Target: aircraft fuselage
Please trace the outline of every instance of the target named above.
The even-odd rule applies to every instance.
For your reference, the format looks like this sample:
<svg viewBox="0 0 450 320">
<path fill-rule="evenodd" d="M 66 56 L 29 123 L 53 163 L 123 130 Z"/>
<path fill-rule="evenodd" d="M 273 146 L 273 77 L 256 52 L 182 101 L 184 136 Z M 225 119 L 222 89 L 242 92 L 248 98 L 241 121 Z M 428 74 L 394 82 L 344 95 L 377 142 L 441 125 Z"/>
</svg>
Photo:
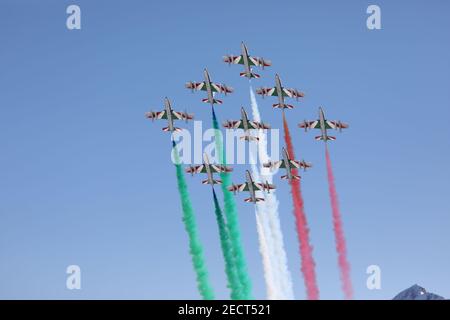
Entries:
<svg viewBox="0 0 450 320">
<path fill-rule="evenodd" d="M 244 108 L 241 108 L 241 113 L 242 123 L 244 128 L 244 132 L 246 132 L 247 133 L 249 129 L 249 125 L 248 118 L 246 111 L 245 112 Z"/>
<path fill-rule="evenodd" d="M 207 70 L 205 68 L 204 72 L 204 76 L 207 93 L 207 96 L 209 101 L 213 106 L 214 96 L 213 98 L 212 86 L 209 74 Z"/>
<path fill-rule="evenodd" d="M 285 148 L 283 148 L 283 161 L 285 165 L 287 177 L 290 182 L 292 179 L 292 174 L 290 165 L 290 161 L 289 156 Z"/>
<path fill-rule="evenodd" d="M 206 154 L 206 152 L 203 156 L 203 160 L 205 168 L 207 174 L 207 178 L 208 182 L 212 185 L 214 184 L 213 178 L 213 174 L 212 174 L 210 165 L 209 160 Z"/>
<path fill-rule="evenodd" d="M 281 81 L 278 75 L 276 75 L 276 81 L 275 86 L 277 93 L 279 104 L 281 108 L 284 108 L 285 105 L 284 100 L 283 92 L 282 88 Z"/>
<path fill-rule="evenodd" d="M 319 117 L 321 133 L 324 142 L 328 141 L 327 140 L 327 133 L 326 122 L 323 110 L 322 108 L 319 108 Z"/>
<path fill-rule="evenodd" d="M 250 197 L 253 203 L 256 203 L 256 198 L 253 181 L 251 175 L 249 171 L 246 171 L 246 177 L 248 188 L 249 189 Z"/>
<path fill-rule="evenodd" d="M 171 133 L 172 131 L 173 133 L 174 129 L 172 114 L 172 110 L 170 102 L 167 97 L 165 100 L 165 107 L 168 124 L 168 126 Z"/>
<path fill-rule="evenodd" d="M 243 59 L 245 69 L 246 77 L 251 78 L 251 70 L 250 65 L 249 56 L 247 48 L 243 42 L 241 45 L 241 52 Z"/>
</svg>

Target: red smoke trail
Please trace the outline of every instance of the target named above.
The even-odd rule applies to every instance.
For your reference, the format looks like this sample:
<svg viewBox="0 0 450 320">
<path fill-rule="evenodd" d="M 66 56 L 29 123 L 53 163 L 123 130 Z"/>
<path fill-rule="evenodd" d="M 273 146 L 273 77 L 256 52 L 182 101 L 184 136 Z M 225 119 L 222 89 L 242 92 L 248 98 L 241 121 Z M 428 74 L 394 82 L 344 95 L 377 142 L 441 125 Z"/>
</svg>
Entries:
<svg viewBox="0 0 450 320">
<path fill-rule="evenodd" d="M 301 266 L 307 292 L 307 296 L 309 300 L 317 300 L 319 297 L 319 293 L 316 281 L 315 264 L 312 254 L 312 247 L 309 242 L 309 230 L 304 209 L 303 200 L 301 192 L 300 180 L 291 180 L 291 191 L 293 199 L 297 232 L 300 244 Z M 283 110 L 283 123 L 285 134 L 285 142 L 287 146 L 288 152 L 291 158 L 295 158 L 293 146 L 287 122 Z M 291 174 L 298 175 L 298 170 L 294 167 Z"/>
<path fill-rule="evenodd" d="M 352 287 L 350 276 L 350 266 L 347 257 L 346 243 L 343 230 L 343 226 L 339 207 L 338 198 L 334 182 L 334 179 L 331 162 L 328 150 L 327 145 L 325 145 L 326 153 L 326 159 L 328 178 L 329 188 L 329 192 L 331 201 L 333 221 L 333 226 L 335 235 L 336 247 L 338 255 L 338 264 L 340 269 L 340 273 L 342 282 L 342 287 L 346 299 L 352 299 L 353 292 Z"/>
</svg>

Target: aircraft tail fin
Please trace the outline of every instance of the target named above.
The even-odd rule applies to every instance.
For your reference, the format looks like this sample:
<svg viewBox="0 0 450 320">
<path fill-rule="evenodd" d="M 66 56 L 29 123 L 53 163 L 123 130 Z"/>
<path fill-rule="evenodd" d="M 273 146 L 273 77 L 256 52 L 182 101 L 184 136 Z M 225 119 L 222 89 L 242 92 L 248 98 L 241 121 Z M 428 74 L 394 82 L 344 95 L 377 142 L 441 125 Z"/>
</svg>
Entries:
<svg viewBox="0 0 450 320">
<path fill-rule="evenodd" d="M 182 130 L 181 128 L 175 127 L 174 126 L 174 131 L 177 132 L 181 132 Z M 169 127 L 165 127 L 161 129 L 164 130 L 162 131 L 169 132 L 170 130 L 170 128 Z"/>
<path fill-rule="evenodd" d="M 273 108 L 277 108 L 282 109 L 286 108 L 287 109 L 293 109 L 294 107 L 295 106 L 288 104 L 284 104 L 282 107 L 278 102 L 277 104 L 273 104 Z"/>
<path fill-rule="evenodd" d="M 219 179 L 213 179 L 213 184 L 222 184 L 222 181 Z M 204 179 L 206 180 L 202 180 L 202 184 L 211 184 L 209 180 L 210 179 Z"/>
<path fill-rule="evenodd" d="M 221 104 L 223 103 L 222 100 L 214 99 L 213 100 L 213 104 Z M 206 103 L 210 103 L 210 100 L 208 98 L 204 98 L 203 100 L 202 98 L 202 102 Z"/>
<path fill-rule="evenodd" d="M 336 137 L 332 136 L 327 136 L 326 138 L 327 142 L 328 140 L 332 141 L 336 140 Z M 323 136 L 317 136 L 316 135 L 315 140 L 321 141 L 319 140 L 324 140 Z"/>
<path fill-rule="evenodd" d="M 249 78 L 253 78 L 257 79 L 261 77 L 259 76 L 261 75 L 251 72 L 250 71 Z M 248 76 L 247 72 L 241 72 L 240 75 L 242 77 L 248 77 Z"/>
<path fill-rule="evenodd" d="M 292 174 L 291 177 L 292 175 L 292 179 L 296 180 L 300 180 L 301 177 L 297 175 Z M 288 176 L 287 175 L 283 175 L 282 177 L 281 175 L 281 179 L 288 179 Z"/>
<path fill-rule="evenodd" d="M 248 135 L 245 135 L 243 136 L 240 137 L 241 141 L 242 139 L 246 141 L 259 141 L 259 138 L 254 136 Z"/>
<path fill-rule="evenodd" d="M 253 199 L 250 197 L 243 200 L 248 203 L 250 202 L 253 202 Z M 257 197 L 255 198 L 256 202 L 264 201 L 264 198 L 259 198 Z"/>
</svg>

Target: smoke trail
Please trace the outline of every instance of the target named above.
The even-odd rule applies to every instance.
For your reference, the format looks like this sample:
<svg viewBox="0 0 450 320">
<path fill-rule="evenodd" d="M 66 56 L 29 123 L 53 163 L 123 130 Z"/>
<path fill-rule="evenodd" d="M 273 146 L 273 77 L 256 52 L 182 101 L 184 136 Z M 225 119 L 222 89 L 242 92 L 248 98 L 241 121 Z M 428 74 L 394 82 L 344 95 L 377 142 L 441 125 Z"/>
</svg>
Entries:
<svg viewBox="0 0 450 320">
<path fill-rule="evenodd" d="M 224 172 L 220 173 L 222 181 L 221 186 L 224 198 L 225 211 L 230 238 L 235 256 L 235 260 L 237 273 L 241 283 L 243 295 L 242 299 L 252 299 L 251 288 L 251 282 L 247 271 L 247 267 L 241 243 L 240 231 L 235 201 L 233 195 L 228 189 L 231 184 L 229 173 Z M 225 164 L 225 151 L 223 145 L 222 138 L 214 108 L 212 107 L 213 128 L 215 129 L 215 140 L 217 152 L 219 157 L 219 161 L 221 164 Z"/>
<path fill-rule="evenodd" d="M 175 158 L 176 173 L 177 179 L 178 189 L 181 201 L 183 213 L 183 220 L 185 228 L 188 234 L 190 253 L 196 275 L 198 289 L 203 299 L 208 300 L 214 299 L 214 295 L 213 290 L 210 284 L 204 256 L 203 253 L 203 248 L 199 238 L 197 228 L 194 211 L 191 202 L 182 166 L 180 162 L 175 143 L 173 141 L 173 151 Z"/>
<path fill-rule="evenodd" d="M 294 299 L 292 280 L 287 261 L 287 255 L 284 246 L 283 235 L 281 230 L 278 209 L 278 201 L 274 190 L 265 197 L 265 202 L 258 203 L 257 205 L 261 205 L 261 210 L 268 226 L 269 230 L 266 231 L 268 242 L 271 244 L 273 253 L 272 256 L 273 263 L 275 264 L 275 278 L 280 287 L 281 295 L 281 299 Z M 267 153 L 267 143 L 266 136 L 262 130 L 258 130 L 259 144 L 258 148 L 259 152 L 259 157 L 262 163 L 270 161 L 270 159 Z M 257 102 L 252 86 L 250 84 L 250 95 L 253 119 L 258 122 L 261 122 L 261 119 Z M 262 180 L 272 183 L 273 178 L 271 173 L 264 174 L 265 170 L 262 166 L 260 170 Z M 252 166 L 253 173 L 255 174 L 258 170 Z"/>
<path fill-rule="evenodd" d="M 237 277 L 234 258 L 233 252 L 226 224 L 214 189 L 213 190 L 213 194 L 215 209 L 216 218 L 219 230 L 220 239 L 221 247 L 225 263 L 225 270 L 227 277 L 228 282 L 228 286 L 231 291 L 231 299 L 236 300 L 241 299 L 242 295 L 239 278 Z"/>
<path fill-rule="evenodd" d="M 327 145 L 325 145 L 326 155 L 327 174 L 328 174 L 329 191 L 332 209 L 333 221 L 333 227 L 335 235 L 336 247 L 338 255 L 338 264 L 340 269 L 340 273 L 342 284 L 342 288 L 346 299 L 352 299 L 353 294 L 352 285 L 350 277 L 350 266 L 347 257 L 346 243 L 344 235 L 343 226 L 340 211 L 337 194 L 334 181 L 334 177 L 332 169 L 331 160 L 329 154 Z"/>
<path fill-rule="evenodd" d="M 266 284 L 267 296 L 268 300 L 283 299 L 281 292 L 280 283 L 278 279 L 278 272 L 275 257 L 271 232 L 267 219 L 267 213 L 264 205 L 267 200 L 267 194 L 265 202 L 259 202 L 255 204 L 255 213 L 260 253 L 262 258 L 265 282 Z M 255 163 L 255 157 L 251 151 L 250 154 L 250 160 L 253 177 L 256 181 L 260 181 L 259 171 Z M 260 191 L 256 191 L 256 197 L 262 197 L 265 195 Z"/>
<path fill-rule="evenodd" d="M 294 216 L 295 214 L 297 232 L 300 244 L 300 252 L 302 260 L 301 262 L 302 266 L 301 268 L 304 278 L 308 299 L 315 300 L 319 298 L 319 293 L 316 281 L 315 268 L 315 263 L 312 256 L 312 247 L 309 242 L 309 231 L 306 218 L 300 184 L 299 180 L 291 180 L 291 189 L 294 205 Z M 295 157 L 293 145 L 285 115 L 283 110 L 283 123 L 285 134 L 285 140 L 290 157 Z M 291 174 L 298 175 L 298 170 L 294 167 Z"/>
<path fill-rule="evenodd" d="M 274 271 L 272 267 L 271 254 L 270 256 L 268 245 L 268 241 L 265 235 L 264 227 L 261 220 L 263 220 L 262 215 L 257 212 L 255 215 L 256 219 L 257 230 L 260 249 L 260 253 L 262 257 L 263 263 L 264 273 L 265 283 L 266 281 L 267 296 L 269 300 L 273 300 L 278 298 L 279 294 L 276 282 L 274 278 Z"/>
</svg>

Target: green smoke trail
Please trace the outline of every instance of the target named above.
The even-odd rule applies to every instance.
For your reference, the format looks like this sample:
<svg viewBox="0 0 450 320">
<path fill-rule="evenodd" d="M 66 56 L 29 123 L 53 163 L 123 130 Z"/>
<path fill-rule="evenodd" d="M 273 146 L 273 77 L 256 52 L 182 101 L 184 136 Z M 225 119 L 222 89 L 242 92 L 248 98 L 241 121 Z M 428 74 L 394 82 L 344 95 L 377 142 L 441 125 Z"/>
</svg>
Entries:
<svg viewBox="0 0 450 320">
<path fill-rule="evenodd" d="M 189 238 L 189 245 L 192 261 L 196 275 L 197 285 L 199 292 L 204 300 L 214 300 L 214 293 L 209 281 L 209 279 L 202 247 L 198 234 L 194 211 L 191 202 L 183 170 L 175 144 L 173 141 L 173 152 L 175 161 L 178 189 L 181 201 L 183 213 L 183 217 L 182 219 Z"/>
<path fill-rule="evenodd" d="M 241 243 L 240 231 L 235 201 L 233 195 L 228 189 L 231 184 L 229 173 L 225 172 L 220 173 L 222 181 L 221 187 L 224 197 L 225 211 L 230 238 L 235 256 L 235 261 L 237 273 L 242 287 L 242 299 L 252 299 L 251 288 L 251 282 L 247 271 L 247 267 Z M 223 147 L 222 137 L 217 119 L 213 108 L 212 107 L 213 122 L 213 126 L 215 133 L 215 140 L 219 161 L 221 164 L 225 164 L 225 151 Z"/>
<path fill-rule="evenodd" d="M 231 299 L 238 300 L 242 298 L 242 294 L 240 282 L 236 272 L 236 268 L 235 264 L 233 251 L 224 217 L 214 189 L 213 190 L 213 194 L 215 209 L 216 218 L 219 230 L 220 239 L 221 247 L 225 263 L 225 270 L 227 277 L 228 282 L 228 286 L 231 291 Z"/>
</svg>

